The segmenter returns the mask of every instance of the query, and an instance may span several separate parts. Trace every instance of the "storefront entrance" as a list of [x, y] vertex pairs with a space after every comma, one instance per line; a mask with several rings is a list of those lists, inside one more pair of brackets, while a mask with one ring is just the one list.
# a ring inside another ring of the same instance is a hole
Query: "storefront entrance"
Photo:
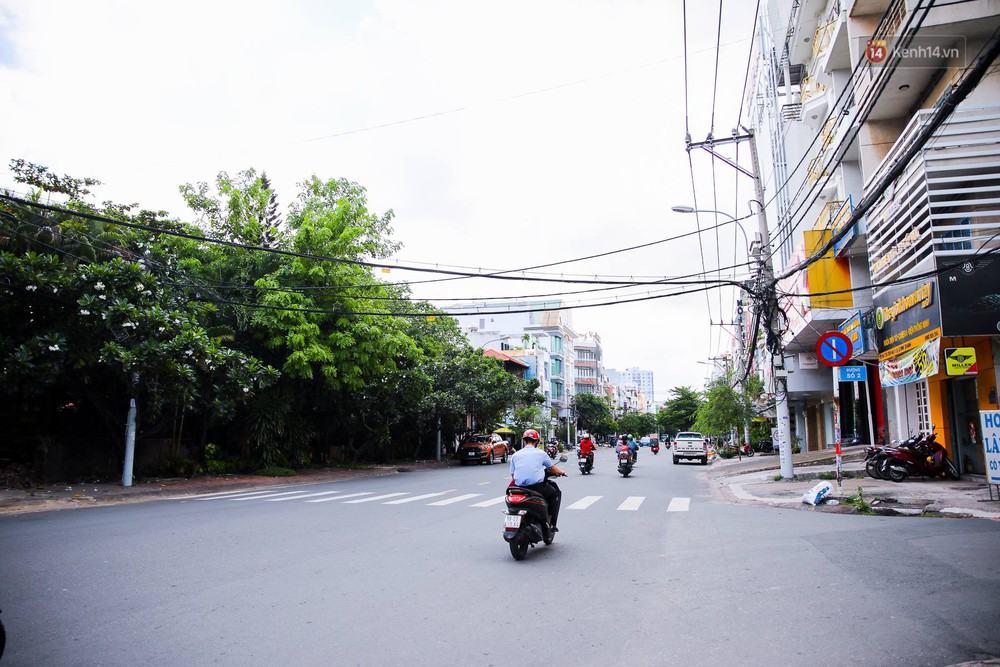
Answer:
[[962, 474], [985, 475], [984, 455], [979, 433], [979, 408], [976, 381], [974, 377], [948, 380], [951, 422], [952, 444], [954, 462]]

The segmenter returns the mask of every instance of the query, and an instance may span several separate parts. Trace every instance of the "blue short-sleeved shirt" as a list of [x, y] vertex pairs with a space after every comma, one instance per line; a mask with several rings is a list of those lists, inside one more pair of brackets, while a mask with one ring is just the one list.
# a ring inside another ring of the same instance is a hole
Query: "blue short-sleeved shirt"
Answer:
[[539, 483], [545, 480], [544, 470], [554, 464], [545, 452], [535, 447], [525, 446], [512, 456], [510, 462], [510, 471], [517, 486], [525, 486]]

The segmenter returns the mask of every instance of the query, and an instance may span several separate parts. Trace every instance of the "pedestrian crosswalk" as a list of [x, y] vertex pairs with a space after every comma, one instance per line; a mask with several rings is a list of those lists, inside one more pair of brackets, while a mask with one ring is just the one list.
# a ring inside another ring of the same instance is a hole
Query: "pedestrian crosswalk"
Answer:
[[[469, 507], [482, 508], [501, 506], [505, 499], [504, 495], [489, 497], [484, 493], [459, 493], [458, 488], [417, 494], [406, 491], [388, 491], [384, 492], [335, 490], [317, 491], [310, 489], [289, 490], [285, 489], [222, 492], [175, 498], [182, 501], [211, 502], [269, 502], [338, 503], [346, 505], [373, 504], [385, 505], [422, 504], [429, 507], [442, 507], [463, 504]], [[645, 496], [630, 496], [623, 498], [613, 498], [601, 495], [589, 495], [573, 499], [564, 493], [562, 509], [579, 511], [612, 507], [615, 511], [631, 511], [650, 510], [672, 512], [686, 512], [690, 510], [690, 497], [659, 497], [651, 499]]]

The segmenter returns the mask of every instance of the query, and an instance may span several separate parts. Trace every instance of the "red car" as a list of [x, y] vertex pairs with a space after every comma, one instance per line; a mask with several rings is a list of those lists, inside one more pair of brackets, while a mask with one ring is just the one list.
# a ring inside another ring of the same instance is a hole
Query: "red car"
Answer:
[[510, 448], [509, 443], [497, 433], [486, 435], [475, 435], [467, 437], [460, 446], [458, 452], [459, 461], [463, 465], [470, 463], [487, 463], [492, 464], [498, 459], [502, 462], [506, 462]]

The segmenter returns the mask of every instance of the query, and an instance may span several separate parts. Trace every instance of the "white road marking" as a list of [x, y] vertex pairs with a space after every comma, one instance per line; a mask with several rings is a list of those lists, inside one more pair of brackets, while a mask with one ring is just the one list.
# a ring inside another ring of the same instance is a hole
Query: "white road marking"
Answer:
[[307, 500], [304, 502], [310, 503], [314, 503], [327, 502], [337, 500], [342, 500], [346, 498], [361, 496], [370, 495], [375, 492], [357, 492], [359, 493], [348, 494], [340, 496], [321, 498], [311, 500]]
[[216, 499], [226, 496], [236, 496], [248, 494], [256, 494], [265, 493], [268, 491], [254, 490], [231, 490], [233, 491], [228, 491], [204, 494], [199, 494], [195, 496], [179, 497], [185, 499], [199, 500]]
[[689, 511], [690, 498], [682, 497], [673, 497], [667, 509], [668, 512], [684, 512]]
[[424, 494], [391, 501], [384, 503], [385, 504], [402, 504], [439, 496], [456, 491], [453, 489], [448, 491]]
[[265, 501], [270, 502], [279, 502], [291, 500], [297, 500], [311, 497], [324, 496], [342, 493], [339, 489], [338, 491], [329, 491], [313, 493], [309, 493], [302, 495], [278, 498], [265, 498]]
[[451, 504], [459, 502], [482, 495], [483, 494], [472, 493], [474, 494], [466, 494], [436, 502], [428, 503], [429, 506], [442, 506]]
[[278, 493], [267, 493], [263, 495], [249, 496], [244, 496], [232, 498], [227, 498], [230, 500], [239, 501], [252, 500], [256, 500], [275, 497], [293, 495], [299, 495], [303, 493], [302, 489], [295, 491], [289, 491]]
[[565, 509], [578, 510], [586, 509], [602, 498], [604, 496], [587, 496], [570, 505]]
[[381, 495], [347, 501], [343, 504], [352, 504], [370, 502], [406, 495], [409, 494], [406, 492], [395, 492]]
[[246, 491], [234, 492], [230, 492], [223, 494], [213, 494], [194, 498], [194, 500], [202, 501], [203, 500], [218, 500], [233, 499], [243, 497], [255, 497], [272, 494], [274, 489], [271, 490]]
[[471, 505], [471, 507], [487, 507], [499, 504], [505, 501], [505, 496], [501, 496], [496, 498], [481, 502]]
[[645, 499], [645, 497], [640, 497], [630, 496], [616, 508], [619, 511], [633, 511], [638, 510]]

